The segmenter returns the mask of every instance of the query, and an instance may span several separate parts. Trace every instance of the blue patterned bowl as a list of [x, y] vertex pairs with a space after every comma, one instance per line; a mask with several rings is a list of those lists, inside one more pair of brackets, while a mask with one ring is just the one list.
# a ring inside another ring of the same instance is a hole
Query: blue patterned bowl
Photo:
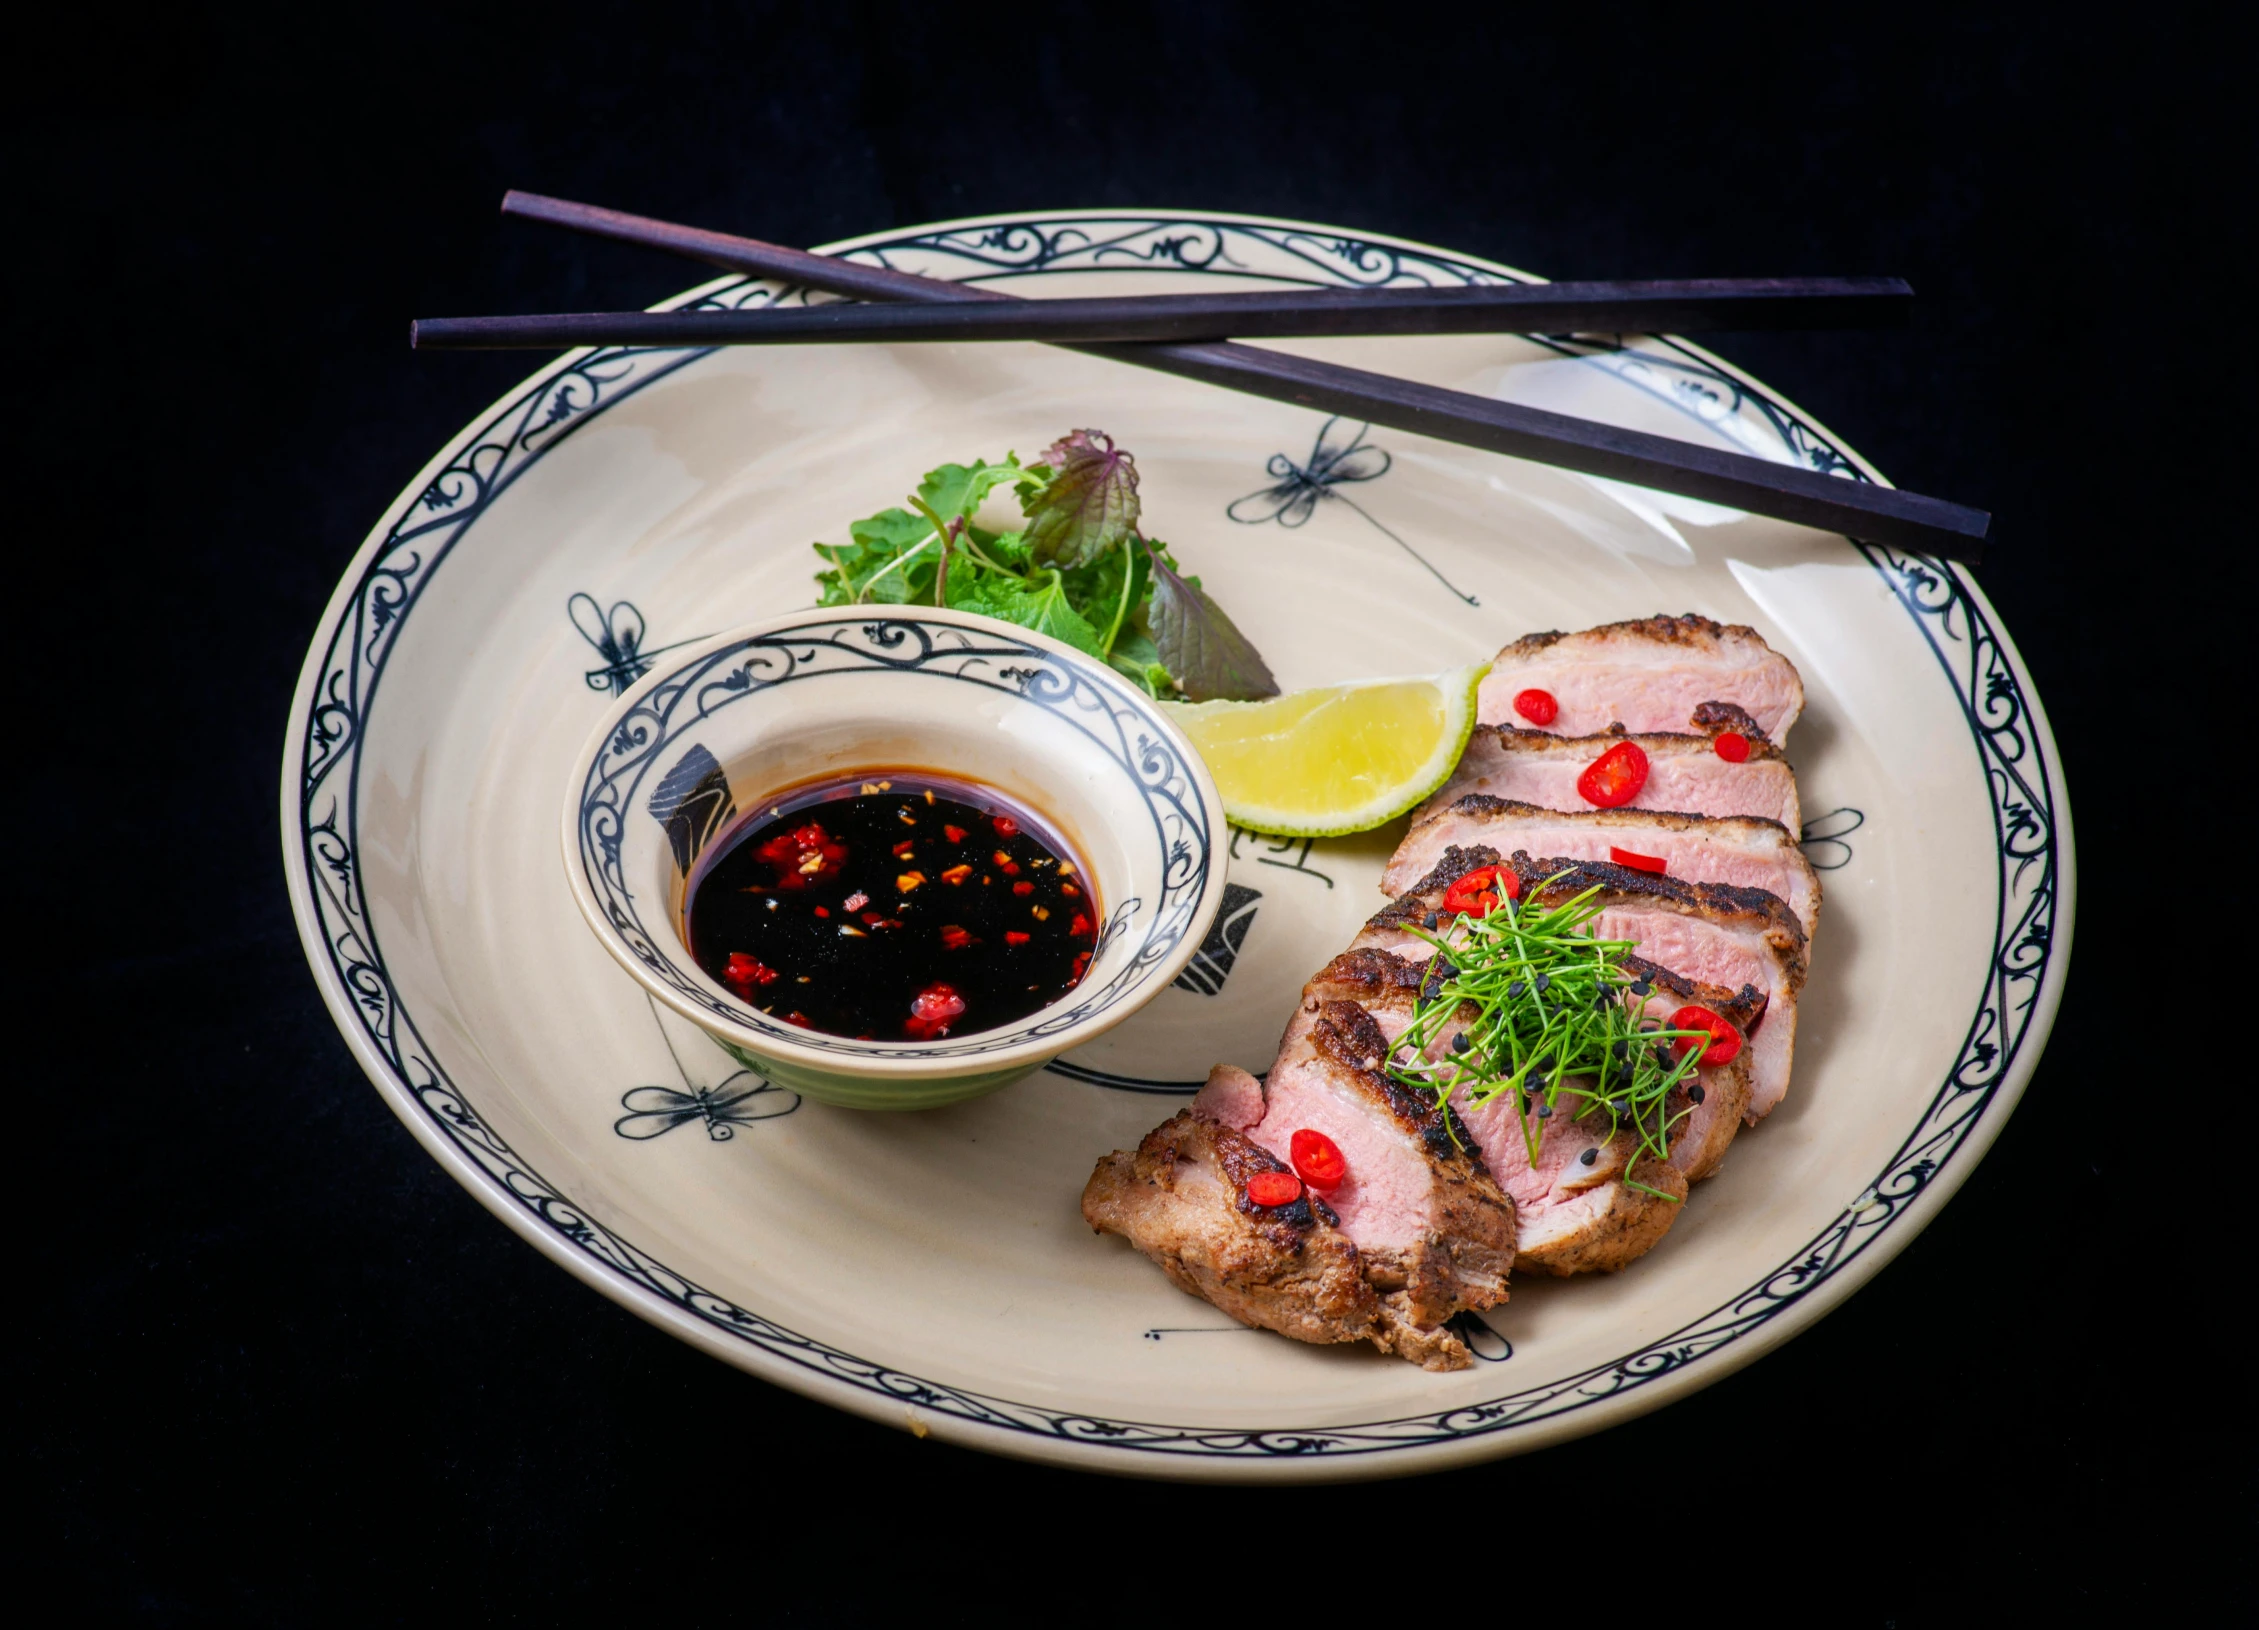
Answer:
[[[736, 631], [671, 656], [620, 698], [581, 752], [570, 779], [562, 827], [566, 869], [578, 906], [606, 949], [656, 998], [703, 1028], [748, 1068], [814, 1099], [853, 1108], [927, 1108], [991, 1093], [1119, 1024], [1172, 982], [1200, 946], [1223, 897], [1225, 820], [1219, 796], [1200, 758], [1151, 698], [1104, 665], [1065, 645], [989, 619], [928, 607], [850, 607], [800, 613]], [[910, 765], [983, 781], [1051, 818], [1093, 873], [1107, 916], [1086, 978], [1061, 1000], [1013, 1025], [930, 1043], [861, 1041], [787, 1025], [739, 1001], [693, 962], [681, 931], [687, 877], [704, 846], [769, 792], [820, 776]]]

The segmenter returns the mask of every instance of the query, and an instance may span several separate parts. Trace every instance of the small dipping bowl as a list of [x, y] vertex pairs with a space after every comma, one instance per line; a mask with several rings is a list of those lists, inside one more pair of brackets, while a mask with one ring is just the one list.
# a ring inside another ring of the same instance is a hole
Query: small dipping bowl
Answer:
[[[1173, 981], [1203, 941], [1223, 898], [1225, 818], [1219, 796], [1198, 754], [1146, 693], [1102, 663], [1059, 642], [989, 619], [937, 608], [863, 606], [799, 612], [672, 652], [613, 705], [574, 763], [562, 818], [563, 855], [573, 896], [598, 940], [651, 995], [698, 1025], [749, 1070], [819, 1101], [859, 1109], [926, 1109], [992, 1093], [1122, 1023]], [[1048, 820], [1092, 876], [1105, 918], [1085, 977], [1054, 1003], [1008, 1026], [926, 1041], [862, 1041], [784, 1023], [742, 1002], [698, 966], [684, 938], [685, 893], [701, 852], [774, 793], [820, 778], [915, 769], [986, 785]]]

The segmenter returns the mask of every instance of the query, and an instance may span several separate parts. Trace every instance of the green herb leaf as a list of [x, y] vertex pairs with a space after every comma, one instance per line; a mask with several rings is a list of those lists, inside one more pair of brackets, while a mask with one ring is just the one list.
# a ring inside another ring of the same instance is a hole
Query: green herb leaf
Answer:
[[1041, 488], [1030, 493], [1023, 487], [1021, 503], [1028, 522], [1026, 534], [1037, 563], [1068, 568], [1089, 565], [1133, 535], [1140, 513], [1137, 473], [1132, 455], [1117, 449], [1105, 433], [1078, 429], [1046, 451], [1043, 462], [1055, 472]]
[[850, 524], [850, 543], [845, 547], [819, 543], [814, 547], [831, 569], [817, 575], [823, 606], [862, 603], [898, 604], [932, 600], [937, 551], [932, 524], [908, 510], [894, 508]]
[[945, 520], [961, 516], [969, 519], [991, 492], [999, 486], [1018, 483], [1027, 472], [1012, 454], [1000, 463], [978, 462], [971, 465], [946, 464], [928, 472], [918, 487], [918, 498]]
[[1186, 696], [1196, 702], [1219, 699], [1254, 700], [1279, 694], [1277, 682], [1256, 650], [1200, 587], [1197, 580], [1178, 575], [1164, 545], [1149, 545], [1154, 585], [1147, 618], [1160, 659]]
[[1100, 632], [1071, 605], [1059, 573], [1045, 572], [1032, 579], [962, 568], [967, 564], [960, 556], [953, 562], [947, 586], [949, 603], [953, 608], [993, 617], [1059, 640], [1094, 656], [1104, 656]]

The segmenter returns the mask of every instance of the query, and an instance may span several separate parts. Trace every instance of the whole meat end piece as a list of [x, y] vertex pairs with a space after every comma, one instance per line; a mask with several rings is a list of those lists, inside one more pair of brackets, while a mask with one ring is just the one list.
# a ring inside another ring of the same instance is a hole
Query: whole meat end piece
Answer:
[[1117, 1151], [1100, 1160], [1082, 1196], [1083, 1217], [1099, 1232], [1121, 1235], [1160, 1267], [1175, 1284], [1239, 1321], [1317, 1345], [1380, 1339], [1390, 1322], [1351, 1242], [1308, 1197], [1289, 1206], [1259, 1207], [1248, 1198], [1245, 1184], [1255, 1173], [1281, 1171], [1284, 1164], [1239, 1133], [1187, 1109], [1148, 1134], [1134, 1151]]
[[1654, 617], [1572, 633], [1533, 634], [1502, 649], [1478, 692], [1478, 718], [1483, 724], [1529, 724], [1513, 707], [1515, 696], [1530, 688], [1552, 695], [1559, 712], [1543, 727], [1565, 736], [1594, 735], [1618, 726], [1632, 732], [1676, 730], [1700, 702], [1733, 703], [1748, 713], [1768, 738], [1781, 740], [1803, 710], [1804, 694], [1798, 670], [1751, 629], [1691, 615]]

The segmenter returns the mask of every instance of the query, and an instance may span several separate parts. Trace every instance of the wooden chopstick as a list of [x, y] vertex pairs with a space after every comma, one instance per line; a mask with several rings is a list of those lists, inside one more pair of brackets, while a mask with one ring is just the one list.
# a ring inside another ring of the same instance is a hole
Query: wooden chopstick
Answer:
[[1599, 282], [1404, 289], [1301, 289], [940, 304], [840, 304], [738, 311], [613, 312], [423, 319], [411, 325], [411, 345], [427, 349], [564, 349], [587, 345], [639, 346], [958, 341], [1139, 342], [1346, 335], [1640, 333], [1903, 325], [1913, 292], [1900, 278], [1858, 277]]
[[[1975, 563], [1991, 518], [1981, 511], [1870, 482], [1846, 479], [1674, 439], [1231, 342], [1077, 343], [1068, 348], [1390, 428], [1684, 496], [1935, 557]], [[1012, 301], [1013, 295], [559, 199], [511, 191], [502, 212], [620, 241], [669, 250], [725, 269], [871, 300], [937, 304]]]

